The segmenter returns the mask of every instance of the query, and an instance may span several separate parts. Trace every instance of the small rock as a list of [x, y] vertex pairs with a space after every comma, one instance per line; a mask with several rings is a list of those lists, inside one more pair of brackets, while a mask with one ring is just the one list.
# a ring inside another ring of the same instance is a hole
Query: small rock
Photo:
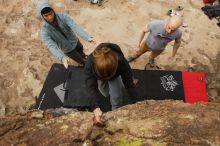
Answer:
[[209, 95], [212, 97], [210, 98], [214, 98], [218, 96], [218, 91], [215, 89], [211, 89], [209, 92]]
[[216, 81], [210, 81], [212, 82], [208, 85], [208, 89], [212, 89], [216, 88]]
[[190, 31], [188, 29], [184, 29], [184, 32], [187, 33]]
[[198, 64], [199, 62], [198, 58], [194, 57], [193, 57], [191, 61], [193, 64]]
[[183, 33], [182, 40], [184, 43], [188, 44], [190, 41], [191, 40], [190, 31], [189, 29], [184, 29], [184, 32], [186, 33]]
[[215, 33], [215, 38], [218, 39], [220, 39], [220, 35], [216, 34]]
[[188, 24], [184, 22], [182, 25], [182, 27], [186, 28], [187, 26], [188, 28]]
[[44, 117], [43, 113], [45, 112], [42, 111], [33, 111], [27, 114], [27, 115], [29, 119], [34, 119], [32, 118], [39, 119], [40, 119]]

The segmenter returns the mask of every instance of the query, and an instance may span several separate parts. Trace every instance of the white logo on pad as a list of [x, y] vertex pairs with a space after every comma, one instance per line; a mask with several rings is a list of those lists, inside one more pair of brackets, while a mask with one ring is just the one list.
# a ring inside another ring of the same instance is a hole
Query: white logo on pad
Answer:
[[174, 91], [176, 86], [179, 85], [175, 79], [174, 79], [173, 75], [168, 76], [170, 75], [166, 75], [162, 77], [160, 77], [160, 78], [162, 82], [161, 83], [165, 90], [168, 91]]

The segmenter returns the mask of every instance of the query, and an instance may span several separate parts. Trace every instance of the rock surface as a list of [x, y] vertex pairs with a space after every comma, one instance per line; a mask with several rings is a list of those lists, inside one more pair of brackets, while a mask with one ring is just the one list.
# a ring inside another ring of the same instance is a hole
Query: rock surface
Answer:
[[[165, 14], [170, 8], [174, 9], [180, 5], [184, 7], [184, 21], [189, 26], [186, 28], [180, 27], [183, 31], [183, 41], [174, 61], [167, 61], [172, 52], [172, 42], [167, 48], [162, 55], [156, 59], [157, 64], [163, 69], [170, 70], [177, 70], [186, 71], [189, 67], [193, 67], [197, 71], [203, 71], [207, 73], [209, 78], [208, 87], [208, 91], [210, 95], [210, 101], [220, 101], [219, 80], [220, 68], [219, 53], [220, 47], [219, 38], [220, 30], [216, 24], [215, 20], [209, 20], [200, 9], [203, 5], [202, 0], [171, 0], [173, 1], [157, 0], [146, 1], [144, 0], [132, 1], [124, 0], [105, 0], [102, 6], [92, 5], [86, 0], [80, 0], [76, 1], [70, 0], [49, 0], [52, 4], [57, 12], [62, 12], [67, 13], [79, 24], [94, 36], [98, 42], [113, 42], [119, 44], [126, 57], [134, 47], [135, 49], [140, 36], [140, 30], [149, 22], [154, 19], [166, 19], [170, 18]], [[52, 64], [60, 61], [57, 58], [53, 57], [49, 51], [44, 47], [40, 37], [40, 19], [35, 10], [37, 0], [0, 0], [0, 65], [0, 116], [8, 115], [16, 113], [25, 113], [35, 101], [35, 97], [39, 95], [48, 72]], [[143, 69], [148, 59], [149, 53], [146, 53], [131, 64], [132, 68]], [[82, 40], [87, 54], [93, 51], [94, 46]]]
[[[207, 90], [210, 103], [186, 104], [180, 101], [147, 101], [133, 105], [126, 106], [114, 111], [104, 114], [105, 126], [101, 127], [94, 126], [92, 120], [94, 114], [87, 112], [80, 112], [70, 109], [59, 109], [43, 111], [28, 111], [29, 107], [35, 102], [35, 96], [38, 96], [51, 65], [59, 61], [54, 57], [50, 53], [44, 46], [40, 38], [40, 19], [35, 10], [37, 0], [0, 0], [0, 86], [0, 146], [46, 146], [53, 146], [57, 145], [64, 146], [135, 146], [166, 146], [215, 146], [220, 145], [220, 49], [219, 37], [220, 31], [215, 20], [209, 20], [200, 9], [203, 5], [202, 0], [153, 0], [149, 1], [141, 0], [105, 0], [102, 7], [95, 5], [91, 5], [88, 1], [80, 0], [76, 1], [72, 0], [50, 0], [57, 12], [64, 12], [69, 14], [79, 24], [94, 36], [98, 42], [113, 42], [119, 44], [126, 56], [136, 47], [140, 34], [140, 30], [149, 22], [154, 19], [168, 19], [166, 13], [170, 8], [174, 9], [180, 5], [184, 7], [184, 21], [187, 25], [187, 28], [181, 28], [183, 31], [182, 43], [175, 60], [171, 63], [167, 58], [172, 54], [172, 42], [167, 48], [156, 60], [159, 66], [167, 70], [174, 70], [187, 71], [189, 67], [197, 71], [203, 71], [207, 73]], [[148, 59], [149, 53], [146, 53], [131, 64], [132, 68], [143, 69]], [[94, 47], [82, 40], [87, 54], [93, 51]], [[3, 116], [11, 115], [7, 117]]]
[[180, 101], [174, 101], [170, 100], [162, 101], [156, 101], [150, 100], [131, 105], [126, 106], [111, 112], [104, 114], [105, 126], [101, 127], [94, 126], [92, 121], [93, 117], [93, 114], [88, 112], [80, 112], [69, 109], [62, 109], [46, 111], [29, 111], [26, 115], [20, 116], [18, 115], [0, 119], [0, 145], [7, 146], [15, 145], [20, 146], [50, 146], [54, 145], [65, 146], [141, 146], [153, 146], [157, 145], [164, 146], [209, 146], [220, 145], [220, 103], [209, 103], [187, 104]]

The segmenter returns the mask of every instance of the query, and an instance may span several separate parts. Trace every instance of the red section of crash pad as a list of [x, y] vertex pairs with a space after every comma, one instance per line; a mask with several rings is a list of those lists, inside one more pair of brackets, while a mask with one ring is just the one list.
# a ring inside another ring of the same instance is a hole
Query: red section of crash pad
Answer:
[[182, 72], [183, 88], [184, 88], [185, 100], [186, 103], [205, 102], [208, 102], [208, 97], [206, 91], [206, 84], [205, 73], [203, 72]]
[[203, 0], [204, 5], [205, 4], [212, 3], [216, 0]]

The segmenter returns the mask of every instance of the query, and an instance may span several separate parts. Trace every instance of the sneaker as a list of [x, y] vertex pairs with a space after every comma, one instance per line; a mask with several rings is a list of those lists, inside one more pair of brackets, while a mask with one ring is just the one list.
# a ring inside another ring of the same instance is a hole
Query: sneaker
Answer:
[[156, 65], [155, 64], [155, 60], [152, 58], [149, 59], [149, 64], [152, 66]]
[[85, 61], [88, 57], [88, 55], [83, 54], [82, 57]]
[[131, 62], [135, 60], [135, 58], [131, 56], [128, 56], [127, 59], [128, 62]]

